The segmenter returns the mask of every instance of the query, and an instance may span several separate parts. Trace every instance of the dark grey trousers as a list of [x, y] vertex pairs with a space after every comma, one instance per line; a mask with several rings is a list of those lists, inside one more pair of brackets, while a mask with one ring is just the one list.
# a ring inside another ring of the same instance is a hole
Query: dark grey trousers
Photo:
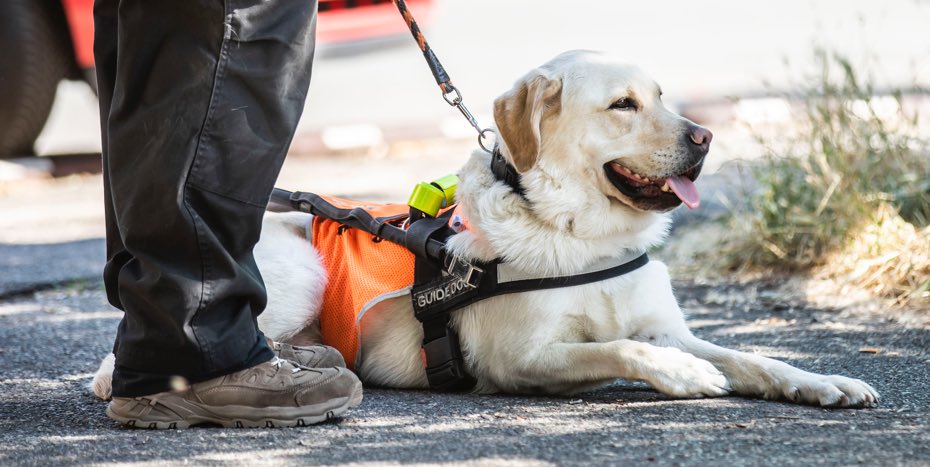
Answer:
[[95, 51], [101, 113], [108, 259], [103, 278], [110, 303], [125, 312], [115, 341], [116, 368], [113, 381], [113, 396], [142, 396], [167, 390], [174, 375], [194, 383], [249, 367], [274, 357], [255, 321], [266, 305], [266, 291], [251, 251], [259, 237], [263, 212], [303, 109], [311, 73], [316, 19], [316, 0], [97, 0], [95, 4]]

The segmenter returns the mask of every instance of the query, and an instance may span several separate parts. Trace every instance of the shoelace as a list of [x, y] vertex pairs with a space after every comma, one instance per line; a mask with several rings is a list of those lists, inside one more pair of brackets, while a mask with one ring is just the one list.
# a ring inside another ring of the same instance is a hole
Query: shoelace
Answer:
[[282, 365], [286, 363], [291, 365], [295, 367], [290, 372], [295, 373], [306, 370], [303, 367], [296, 363], [279, 357], [275, 357], [275, 359], [271, 362], [274, 367], [280, 370]]

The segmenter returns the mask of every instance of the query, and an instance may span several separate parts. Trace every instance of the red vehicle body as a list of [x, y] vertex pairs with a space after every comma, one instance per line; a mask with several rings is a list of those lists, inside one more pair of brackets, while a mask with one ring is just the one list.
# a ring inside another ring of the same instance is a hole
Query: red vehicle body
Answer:
[[[93, 0], [0, 0], [0, 50], [11, 50], [11, 57], [0, 62], [0, 158], [9, 157], [31, 153], [33, 143], [44, 125], [52, 105], [58, 82], [62, 79], [84, 79], [95, 88], [93, 46]], [[371, 40], [408, 33], [405, 23], [390, 0], [319, 0], [317, 43], [322, 46]], [[406, 0], [410, 8], [422, 23], [428, 23], [434, 0]]]
[[88, 69], [93, 67], [94, 63], [93, 45], [94, 39], [93, 8], [94, 0], [61, 0], [62, 5], [67, 21], [74, 50], [75, 61], [80, 69]]

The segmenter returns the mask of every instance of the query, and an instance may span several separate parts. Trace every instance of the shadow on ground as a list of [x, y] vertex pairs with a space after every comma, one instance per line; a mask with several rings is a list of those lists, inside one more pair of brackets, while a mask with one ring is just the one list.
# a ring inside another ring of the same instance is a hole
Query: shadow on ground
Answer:
[[0, 298], [34, 290], [50, 285], [89, 279], [95, 281], [100, 278], [105, 256], [104, 239], [89, 239], [69, 242], [41, 244], [14, 244], [0, 243]]

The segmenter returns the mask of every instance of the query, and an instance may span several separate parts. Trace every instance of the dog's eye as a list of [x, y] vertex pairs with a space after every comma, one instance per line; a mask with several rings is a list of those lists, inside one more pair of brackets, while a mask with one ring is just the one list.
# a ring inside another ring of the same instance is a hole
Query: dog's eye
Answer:
[[634, 99], [627, 97], [619, 99], [609, 106], [609, 110], [632, 110], [634, 111], [638, 109], [637, 103]]

